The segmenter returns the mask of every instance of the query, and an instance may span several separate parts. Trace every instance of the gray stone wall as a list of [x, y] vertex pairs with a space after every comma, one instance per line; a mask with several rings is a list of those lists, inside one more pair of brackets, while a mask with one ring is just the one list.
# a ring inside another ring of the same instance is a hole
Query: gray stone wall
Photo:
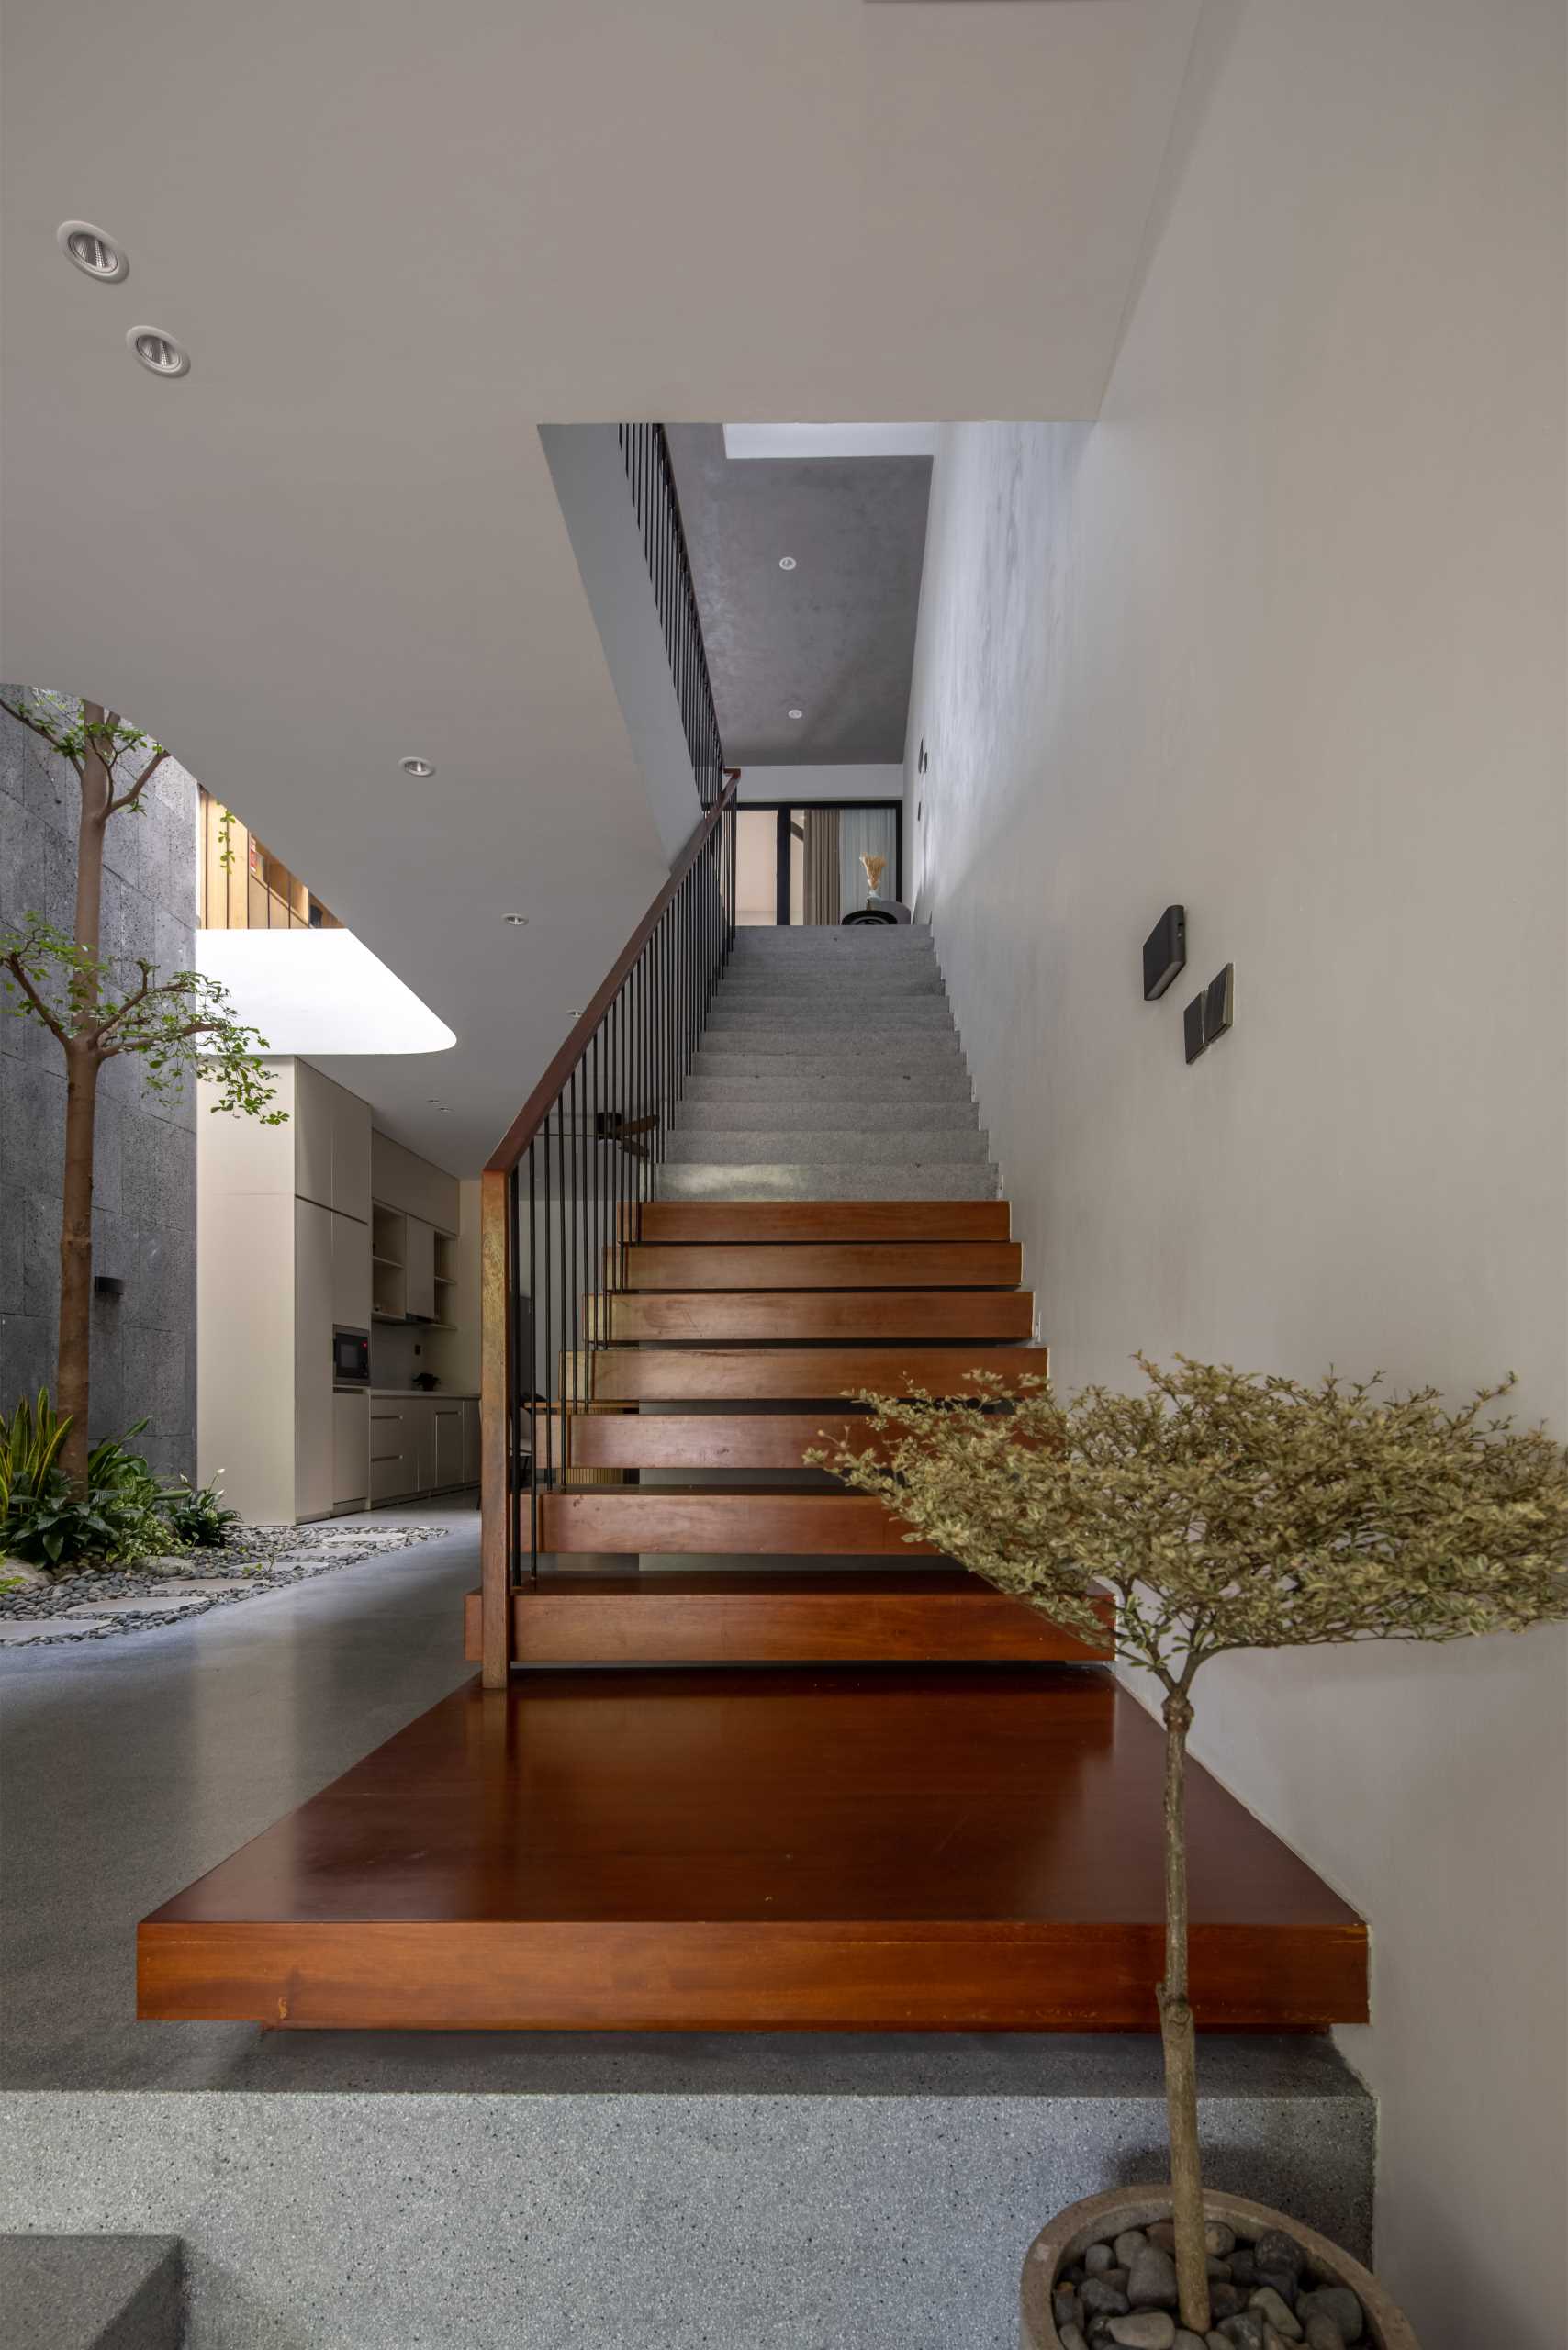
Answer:
[[[100, 1079], [95, 1172], [95, 1271], [124, 1281], [120, 1297], [94, 1296], [93, 1438], [149, 1420], [135, 1444], [160, 1473], [196, 1472], [196, 1101], [189, 1086], [181, 1097], [150, 1093], [131, 1055], [106, 1063]], [[18, 1394], [54, 1385], [60, 1205], [65, 1085], [61, 1048], [38, 1023], [0, 1014], [0, 1408], [8, 1410]], [[114, 818], [107, 837], [103, 937], [106, 953], [151, 957], [163, 970], [191, 967], [196, 918], [196, 783], [172, 761], [153, 779], [143, 813]], [[73, 769], [4, 711], [0, 711], [0, 930], [36, 910], [69, 933], [73, 914], [77, 784]]]

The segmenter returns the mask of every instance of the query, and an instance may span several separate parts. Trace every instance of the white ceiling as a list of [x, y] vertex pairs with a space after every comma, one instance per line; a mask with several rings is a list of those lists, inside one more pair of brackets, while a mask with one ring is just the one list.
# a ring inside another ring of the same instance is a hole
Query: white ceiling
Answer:
[[[457, 1034], [431, 1112], [433, 1058], [328, 1062], [403, 1140], [464, 1172], [479, 1164], [660, 882], [665, 865], [534, 430], [540, 421], [1092, 416], [1143, 238], [1200, 0], [274, 0], [252, 9], [161, 0], [9, 0], [5, 27], [5, 346], [0, 674], [111, 699], [229, 801]], [[129, 252], [124, 284], [95, 285], [62, 259], [54, 230], [68, 217], [97, 222]], [[162, 383], [138, 368], [122, 337], [147, 321], [189, 347], [190, 375]], [[425, 784], [399, 773], [409, 751], [437, 763]]]

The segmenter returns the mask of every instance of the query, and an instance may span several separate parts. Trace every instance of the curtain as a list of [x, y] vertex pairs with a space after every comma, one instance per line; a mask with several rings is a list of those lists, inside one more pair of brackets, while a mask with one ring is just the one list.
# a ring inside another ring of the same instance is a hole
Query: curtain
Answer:
[[804, 922], [808, 924], [837, 925], [843, 907], [841, 878], [841, 813], [836, 808], [809, 808], [804, 811]]
[[839, 848], [841, 914], [866, 907], [869, 895], [866, 873], [859, 860], [863, 854], [880, 855], [886, 861], [876, 890], [879, 900], [891, 903], [897, 897], [895, 812], [891, 810], [846, 807], [840, 811]]

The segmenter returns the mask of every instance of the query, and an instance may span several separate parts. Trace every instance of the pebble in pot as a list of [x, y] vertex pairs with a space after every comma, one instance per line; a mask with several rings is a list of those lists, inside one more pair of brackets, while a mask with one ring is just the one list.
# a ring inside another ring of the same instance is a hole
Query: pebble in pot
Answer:
[[1348, 2350], [1345, 2335], [1331, 2319], [1320, 2313], [1315, 2313], [1307, 2318], [1305, 2339], [1306, 2350]]
[[1176, 2339], [1176, 2326], [1168, 2311], [1145, 2309], [1112, 2319], [1108, 2331], [1110, 2340], [1125, 2350], [1171, 2350]]
[[1153, 2243], [1148, 2243], [1134, 2258], [1130, 2266], [1126, 2291], [1131, 2309], [1172, 2309], [1177, 2305], [1178, 2288], [1176, 2269], [1170, 2253]]
[[[1315, 2288], [1302, 2295], [1297, 2305], [1297, 2313], [1308, 2330], [1307, 2338], [1311, 2343], [1311, 2325], [1316, 2320], [1333, 2324], [1347, 2346], [1361, 2342], [1365, 2323], [1360, 2298], [1347, 2286], [1327, 2286]], [[1321, 2350], [1332, 2350], [1331, 2344], [1322, 2343]], [[1312, 2350], [1320, 2350], [1320, 2344], [1312, 2343]]]
[[1267, 2327], [1271, 2327], [1285, 2342], [1299, 2343], [1303, 2337], [1303, 2327], [1285, 2300], [1273, 2286], [1263, 2286], [1253, 2292], [1249, 2306], [1262, 2317]]

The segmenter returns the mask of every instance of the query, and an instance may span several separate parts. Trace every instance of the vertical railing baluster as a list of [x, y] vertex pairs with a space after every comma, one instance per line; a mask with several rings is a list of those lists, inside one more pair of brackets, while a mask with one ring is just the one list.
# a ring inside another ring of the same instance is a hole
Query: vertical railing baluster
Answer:
[[538, 1366], [537, 1302], [539, 1293], [536, 1169], [537, 1139], [531, 1141], [527, 1151], [529, 1237], [528, 1247], [529, 1283], [529, 1327], [527, 1379], [529, 1444], [530, 1533], [531, 1581], [537, 1582], [539, 1550], [539, 1435], [537, 1408]]

